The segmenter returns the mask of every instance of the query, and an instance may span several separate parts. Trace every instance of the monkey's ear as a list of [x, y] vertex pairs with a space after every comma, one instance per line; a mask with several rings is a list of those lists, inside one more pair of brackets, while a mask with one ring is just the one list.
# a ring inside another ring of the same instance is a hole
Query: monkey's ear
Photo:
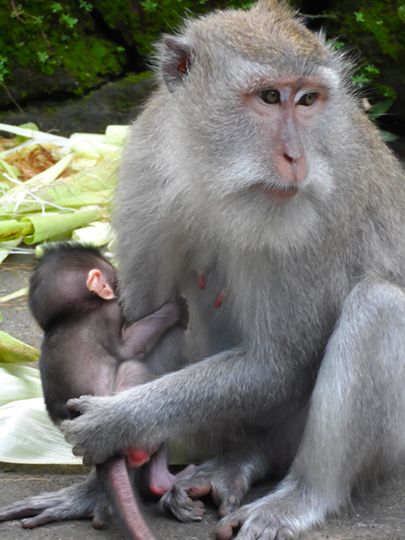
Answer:
[[187, 39], [182, 37], [165, 35], [163, 39], [162, 72], [163, 78], [170, 92], [174, 92], [177, 87], [182, 84], [190, 69], [194, 51], [191, 42]]
[[113, 299], [115, 296], [114, 292], [106, 281], [102, 272], [98, 269], [93, 269], [89, 271], [86, 283], [86, 285], [89, 291], [93, 292], [103, 299], [108, 300]]

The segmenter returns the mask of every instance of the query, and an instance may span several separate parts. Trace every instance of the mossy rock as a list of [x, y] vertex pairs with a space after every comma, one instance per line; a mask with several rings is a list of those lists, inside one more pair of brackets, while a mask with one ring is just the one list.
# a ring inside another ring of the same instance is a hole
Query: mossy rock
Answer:
[[80, 94], [122, 73], [126, 62], [125, 50], [114, 42], [100, 33], [91, 15], [90, 4], [84, 1], [67, 0], [62, 3], [33, 0], [26, 0], [23, 5], [18, 3], [1, 2], [0, 21], [0, 82], [5, 82], [7, 89], [0, 87], [0, 106], [8, 106], [13, 100], [20, 103], [50, 94], [64, 92]]
[[[192, 16], [218, 8], [247, 6], [252, 3], [247, 0], [138, 0], [66, 0], [62, 3], [52, 0], [26, 0], [22, 3], [0, 1], [0, 79], [6, 86], [0, 85], [0, 108], [14, 107], [16, 102], [25, 108], [25, 104], [34, 100], [69, 98], [73, 95], [84, 96], [90, 91], [122, 76], [129, 71], [142, 72], [147, 64], [145, 55], [152, 50], [152, 45], [163, 32], [174, 32], [185, 15]], [[355, 82], [362, 87], [376, 101], [387, 96], [398, 98], [389, 113], [397, 113], [405, 122], [405, 62], [405, 0], [325, 0], [321, 3], [317, 0], [290, 0], [291, 4], [309, 15], [309, 24], [314, 27], [325, 24], [329, 38], [336, 37], [358, 55], [361, 70]]]
[[150, 94], [154, 86], [154, 81], [149, 71], [140, 75], [130, 74], [123, 78], [106, 84], [91, 92], [83, 98], [78, 97], [59, 102], [52, 100], [38, 102], [24, 106], [24, 112], [17, 111], [0, 113], [0, 122], [18, 125], [31, 121], [37, 124], [41, 131], [52, 131], [63, 136], [69, 136], [75, 132], [104, 133], [107, 126], [112, 124], [121, 125], [128, 125], [137, 115], [141, 106]]
[[[186, 13], [203, 12], [225, 4], [225, 0], [218, 2], [203, 0], [196, 2], [189, 0], [136, 1], [132, 0], [66, 0], [62, 3], [54, 1], [25, 0], [23, 4], [0, 1], [0, 82], [6, 83], [6, 88], [0, 86], [0, 107], [10, 106], [13, 101], [20, 104], [52, 94], [69, 93], [84, 95], [87, 91], [121, 75], [129, 68], [141, 71], [146, 67], [144, 56], [152, 50], [152, 44], [164, 31], [170, 32], [178, 26]], [[237, 5], [243, 5], [242, 0], [235, 0]]]

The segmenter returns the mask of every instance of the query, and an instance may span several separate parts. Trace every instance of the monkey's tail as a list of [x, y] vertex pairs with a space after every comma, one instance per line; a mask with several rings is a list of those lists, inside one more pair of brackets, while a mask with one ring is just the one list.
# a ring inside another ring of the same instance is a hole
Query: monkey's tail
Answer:
[[158, 540], [147, 524], [140, 509], [140, 506], [136, 496], [128, 474], [125, 458], [121, 456], [111, 458], [104, 463], [96, 466], [97, 475], [101, 485], [107, 494], [109, 501], [112, 505], [114, 512], [118, 517], [123, 529], [126, 537], [130, 540]]

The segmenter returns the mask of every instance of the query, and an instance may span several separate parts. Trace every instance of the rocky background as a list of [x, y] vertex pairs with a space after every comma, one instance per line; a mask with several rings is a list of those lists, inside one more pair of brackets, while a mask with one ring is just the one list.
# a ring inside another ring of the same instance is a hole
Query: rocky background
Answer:
[[[216, 8], [235, 7], [247, 7], [250, 3], [245, 0], [143, 0], [0, 0], [0, 122], [19, 125], [28, 122], [35, 122], [41, 130], [67, 135], [73, 132], [103, 132], [108, 124], [128, 124], [136, 115], [139, 107], [153, 87], [148, 65], [148, 56], [152, 50], [151, 44], [164, 32], [173, 32], [180, 24], [184, 15], [192, 17]], [[325, 29], [328, 39], [335, 39], [335, 48], [350, 51], [348, 62], [357, 65], [357, 71], [352, 79], [354, 87], [372, 104], [378, 103], [386, 113], [378, 119], [386, 130], [405, 136], [405, 0], [291, 0], [291, 4], [307, 16], [309, 26], [313, 29]]]

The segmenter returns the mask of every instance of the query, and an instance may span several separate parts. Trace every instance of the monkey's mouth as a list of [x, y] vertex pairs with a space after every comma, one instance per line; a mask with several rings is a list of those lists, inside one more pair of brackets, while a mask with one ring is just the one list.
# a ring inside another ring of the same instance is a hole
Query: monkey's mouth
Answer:
[[260, 184], [255, 187], [267, 196], [273, 203], [278, 204], [282, 204], [292, 199], [298, 192], [298, 187], [290, 185], [281, 186]]

